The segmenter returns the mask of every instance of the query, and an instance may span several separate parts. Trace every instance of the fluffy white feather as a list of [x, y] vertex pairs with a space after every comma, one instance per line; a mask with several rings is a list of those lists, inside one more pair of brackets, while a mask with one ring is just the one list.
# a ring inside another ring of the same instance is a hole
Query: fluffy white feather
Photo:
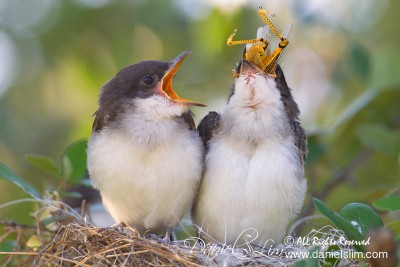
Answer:
[[[302, 165], [291, 132], [289, 123], [274, 79], [258, 74], [248, 73], [238, 78], [235, 85], [235, 92], [226, 107], [221, 114], [220, 126], [216, 135], [210, 141], [206, 161], [205, 172], [198, 196], [194, 216], [194, 222], [212, 237], [223, 243], [234, 245], [239, 245], [245, 242], [262, 246], [269, 240], [280, 242], [290, 221], [301, 208], [306, 190], [306, 182]], [[247, 241], [243, 240], [245, 234], [253, 235], [247, 237]]]
[[140, 233], [150, 229], [154, 232], [161, 233], [167, 227], [171, 228], [177, 225], [186, 211], [190, 208], [199, 183], [202, 170], [202, 156], [203, 150], [200, 138], [195, 132], [189, 130], [187, 125], [177, 117], [187, 110], [186, 106], [172, 103], [161, 96], [154, 96], [146, 99], [134, 100], [133, 104], [135, 111], [127, 112], [111, 127], [106, 127], [99, 132], [93, 134], [89, 142], [88, 151], [88, 167], [92, 180], [101, 193], [105, 207], [117, 222], [123, 222], [135, 226]]

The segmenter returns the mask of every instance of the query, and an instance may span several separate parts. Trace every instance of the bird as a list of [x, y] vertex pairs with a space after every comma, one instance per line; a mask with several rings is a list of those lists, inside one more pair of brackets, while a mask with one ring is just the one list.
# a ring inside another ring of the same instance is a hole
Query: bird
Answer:
[[287, 84], [281, 67], [277, 65], [274, 76], [266, 73], [254, 63], [243, 58], [236, 68], [236, 78], [227, 103], [221, 113], [211, 111], [201, 121], [198, 128], [205, 150], [205, 162], [202, 181], [192, 209], [192, 220], [199, 229], [200, 235], [223, 244], [234, 246], [254, 245], [263, 247], [276, 245], [282, 240], [289, 222], [301, 210], [307, 187], [304, 171], [304, 164], [307, 152], [307, 142], [305, 133], [299, 121], [299, 109]]
[[160, 235], [165, 233], [165, 240], [170, 237], [172, 229], [178, 225], [184, 213], [189, 211], [200, 182], [203, 165], [203, 144], [197, 132], [189, 106], [205, 106], [204, 104], [179, 97], [172, 87], [172, 80], [180, 66], [190, 52], [186, 51], [169, 62], [157, 61], [144, 61], [125, 67], [103, 86], [99, 98], [99, 108], [95, 113], [91, 136], [88, 142], [87, 158], [89, 175], [94, 185], [100, 192], [104, 207], [118, 224], [134, 227], [140, 235]]

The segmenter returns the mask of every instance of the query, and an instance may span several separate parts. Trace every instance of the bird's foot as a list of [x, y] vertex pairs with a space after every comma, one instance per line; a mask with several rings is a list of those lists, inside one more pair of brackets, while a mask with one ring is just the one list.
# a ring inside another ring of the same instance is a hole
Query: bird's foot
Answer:
[[126, 227], [126, 224], [122, 222], [118, 223], [117, 223], [111, 226], [105, 227], [101, 227], [98, 232], [100, 233], [106, 231], [114, 230], [118, 232], [119, 233], [123, 233], [123, 228]]
[[171, 241], [172, 229], [168, 228], [166, 230], [166, 234], [164, 238], [160, 238], [160, 237], [154, 234], [150, 234], [146, 235], [146, 238], [153, 240], [161, 244], [168, 245], [172, 244], [171, 243]]

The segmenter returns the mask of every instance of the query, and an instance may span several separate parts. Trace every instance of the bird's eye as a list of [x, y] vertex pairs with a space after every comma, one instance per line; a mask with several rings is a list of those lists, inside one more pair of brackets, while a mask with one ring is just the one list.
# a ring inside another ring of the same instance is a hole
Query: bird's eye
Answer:
[[143, 77], [141, 81], [142, 81], [143, 84], [148, 85], [152, 85], [154, 82], [154, 80], [152, 76], [148, 75], [147, 75]]

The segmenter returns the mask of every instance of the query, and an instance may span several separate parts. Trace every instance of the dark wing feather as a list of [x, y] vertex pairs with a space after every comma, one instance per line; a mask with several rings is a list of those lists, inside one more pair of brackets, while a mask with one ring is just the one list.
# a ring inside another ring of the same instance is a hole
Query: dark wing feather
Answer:
[[95, 112], [93, 116], [95, 117], [92, 127], [92, 133], [101, 131], [104, 126], [110, 118], [111, 117], [110, 114], [106, 113], [100, 109], [99, 110]]
[[280, 66], [278, 65], [277, 64], [276, 71], [276, 83], [277, 87], [280, 91], [282, 100], [284, 105], [285, 111], [291, 121], [298, 121], [298, 117], [300, 113], [297, 103], [294, 100], [291, 93], [291, 89], [288, 86], [283, 72]]
[[300, 112], [297, 104], [292, 97], [291, 90], [288, 86], [285, 79], [284, 74], [280, 66], [277, 64], [276, 72], [277, 78], [276, 76], [276, 81], [277, 87], [280, 91], [286, 114], [288, 115], [291, 124], [295, 139], [295, 143], [299, 150], [299, 155], [302, 160], [303, 166], [307, 156], [308, 149], [307, 151], [307, 138], [303, 128], [301, 126], [299, 120], [299, 114]]
[[300, 157], [304, 166], [308, 151], [307, 144], [307, 138], [304, 130], [301, 126], [299, 122], [295, 121], [292, 124], [292, 128], [294, 133], [295, 139], [295, 144], [298, 148], [299, 149]]
[[196, 130], [195, 123], [193, 119], [194, 115], [189, 109], [188, 111], [182, 114], [181, 117], [188, 125], [188, 127], [189, 129], [194, 131]]
[[197, 129], [205, 147], [208, 148], [208, 141], [212, 138], [215, 133], [215, 131], [219, 125], [220, 121], [220, 114], [216, 112], [212, 111], [213, 112], [209, 112], [209, 114], [205, 116], [199, 124]]

